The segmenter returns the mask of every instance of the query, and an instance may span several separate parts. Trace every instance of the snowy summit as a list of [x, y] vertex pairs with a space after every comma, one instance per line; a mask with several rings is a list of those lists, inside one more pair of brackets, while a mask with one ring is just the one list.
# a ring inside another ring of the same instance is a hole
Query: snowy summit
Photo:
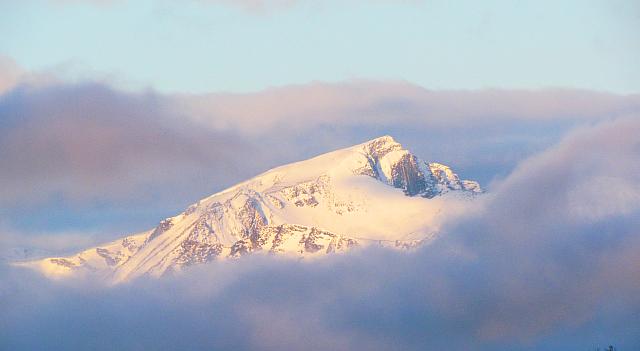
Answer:
[[306, 160], [275, 168], [225, 190], [198, 201], [176, 216], [163, 220], [153, 229], [83, 251], [73, 256], [48, 258], [25, 263], [52, 278], [80, 274], [94, 274], [113, 283], [126, 281], [145, 275], [158, 276], [180, 270], [187, 266], [254, 253], [266, 253], [310, 257], [346, 251], [354, 247], [374, 244], [402, 248], [414, 247], [433, 238], [444, 218], [455, 213], [461, 201], [467, 201], [482, 191], [477, 182], [460, 179], [450, 168], [442, 164], [424, 162], [388, 135], [351, 147], [331, 152]]

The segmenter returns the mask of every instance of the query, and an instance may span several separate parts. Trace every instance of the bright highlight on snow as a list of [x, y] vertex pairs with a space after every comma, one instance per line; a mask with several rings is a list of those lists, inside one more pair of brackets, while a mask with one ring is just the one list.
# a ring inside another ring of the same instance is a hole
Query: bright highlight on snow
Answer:
[[49, 258], [25, 263], [52, 278], [89, 274], [112, 283], [124, 282], [146, 275], [157, 277], [180, 270], [187, 266], [254, 253], [266, 253], [308, 258], [347, 251], [355, 247], [373, 245], [406, 249], [434, 240], [443, 221], [463, 214], [461, 207], [483, 191], [477, 182], [461, 179], [448, 167], [439, 163], [429, 163], [421, 160], [388, 135], [358, 145], [324, 154], [311, 159], [278, 167], [197, 202], [178, 215], [164, 220], [154, 229], [83, 251], [73, 256]]

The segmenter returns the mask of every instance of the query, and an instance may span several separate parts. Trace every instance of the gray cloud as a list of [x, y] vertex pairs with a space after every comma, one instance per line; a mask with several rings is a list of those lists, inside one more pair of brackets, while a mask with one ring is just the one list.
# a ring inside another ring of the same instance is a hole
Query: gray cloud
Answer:
[[[161, 280], [140, 281], [108, 289], [90, 282], [70, 281], [59, 283], [44, 282], [25, 272], [2, 269], [0, 296], [0, 347], [10, 349], [204, 349], [273, 350], [282, 349], [333, 350], [414, 350], [435, 349], [470, 350], [533, 350], [544, 349], [587, 350], [614, 344], [621, 350], [636, 349], [640, 344], [636, 326], [640, 324], [640, 235], [640, 203], [637, 198], [640, 176], [639, 118], [633, 117], [598, 124], [574, 132], [557, 145], [521, 163], [486, 199], [477, 215], [447, 226], [441, 238], [432, 245], [410, 254], [371, 249], [317, 261], [293, 261], [271, 257], [259, 257], [195, 267], [185, 274]], [[596, 186], [597, 202], [592, 192], [578, 191]]]
[[0, 101], [0, 113], [3, 117], [0, 127], [0, 159], [2, 163], [0, 199], [4, 204], [33, 200], [45, 200], [49, 196], [60, 194], [71, 199], [127, 197], [131, 192], [145, 193], [151, 186], [155, 192], [159, 186], [177, 186], [177, 190], [188, 189], [178, 185], [182, 181], [193, 182], [224, 183], [243, 174], [238, 169], [253, 150], [251, 146], [233, 133], [200, 128], [189, 121], [168, 114], [163, 107], [163, 98], [152, 94], [124, 94], [99, 84], [57, 85], [40, 88], [21, 87], [3, 96]]
[[[634, 314], [640, 307], [637, 298], [632, 296], [638, 292], [640, 240], [638, 230], [640, 222], [640, 141], [636, 136], [640, 129], [640, 117], [631, 117], [576, 131], [558, 145], [520, 165], [498, 188], [479, 217], [466, 223], [455, 224], [450, 231], [461, 235], [456, 237], [458, 249], [483, 258], [484, 269], [490, 274], [486, 288], [500, 287], [501, 308], [494, 311], [483, 324], [483, 333], [491, 337], [514, 335], [526, 338], [539, 333], [551, 331], [559, 325], [584, 323], [592, 319], [607, 304], [628, 303]], [[636, 338], [631, 345], [637, 345], [640, 340]]]

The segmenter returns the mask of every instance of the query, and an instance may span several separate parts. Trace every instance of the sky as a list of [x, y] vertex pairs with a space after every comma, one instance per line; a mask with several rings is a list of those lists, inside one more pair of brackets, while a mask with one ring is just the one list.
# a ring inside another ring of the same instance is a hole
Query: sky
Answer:
[[612, 0], [524, 1], [511, 1], [365, 0], [316, 2], [304, 0], [192, 0], [179, 2], [162, 0], [28, 0], [24, 1], [0, 1], [0, 51], [31, 71], [55, 71], [71, 79], [91, 77], [107, 79], [126, 89], [154, 88], [164, 92], [258, 91], [268, 87], [307, 83], [313, 81], [339, 81], [352, 79], [405, 80], [433, 89], [530, 88], [563, 87], [622, 93], [640, 92], [640, 78], [634, 66], [640, 59], [640, 45], [637, 40], [640, 6], [636, 1]]
[[[221, 349], [416, 350], [446, 348], [456, 350], [589, 350], [614, 344], [620, 351], [640, 348], [640, 270], [640, 122], [640, 2], [629, 0], [504, 1], [368, 0], [335, 1], [281, 0], [0, 0], [0, 349]], [[90, 280], [52, 281], [6, 264], [8, 256], [23, 249], [62, 255], [155, 227], [160, 220], [178, 214], [195, 201], [274, 167], [353, 145], [388, 134], [423, 160], [448, 164], [464, 179], [476, 179], [487, 191], [473, 216], [443, 227], [440, 240], [409, 255], [374, 248], [313, 263], [261, 257], [205, 266], [162, 281], [144, 280], [109, 288]]]

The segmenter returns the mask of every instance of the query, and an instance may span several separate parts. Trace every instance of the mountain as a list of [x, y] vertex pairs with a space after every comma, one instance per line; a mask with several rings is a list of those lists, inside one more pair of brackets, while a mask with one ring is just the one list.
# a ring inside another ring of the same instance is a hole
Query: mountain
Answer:
[[26, 263], [51, 277], [90, 273], [116, 283], [145, 275], [158, 276], [192, 265], [259, 252], [306, 257], [311, 257], [346, 251], [354, 247], [374, 244], [408, 249], [432, 239], [445, 217], [459, 214], [462, 202], [466, 202], [482, 191], [477, 182], [460, 179], [450, 168], [442, 164], [423, 162], [388, 135], [361, 144], [276, 168], [192, 204], [182, 214], [162, 220], [154, 229], [133, 235], [66, 257], [54, 257]]

